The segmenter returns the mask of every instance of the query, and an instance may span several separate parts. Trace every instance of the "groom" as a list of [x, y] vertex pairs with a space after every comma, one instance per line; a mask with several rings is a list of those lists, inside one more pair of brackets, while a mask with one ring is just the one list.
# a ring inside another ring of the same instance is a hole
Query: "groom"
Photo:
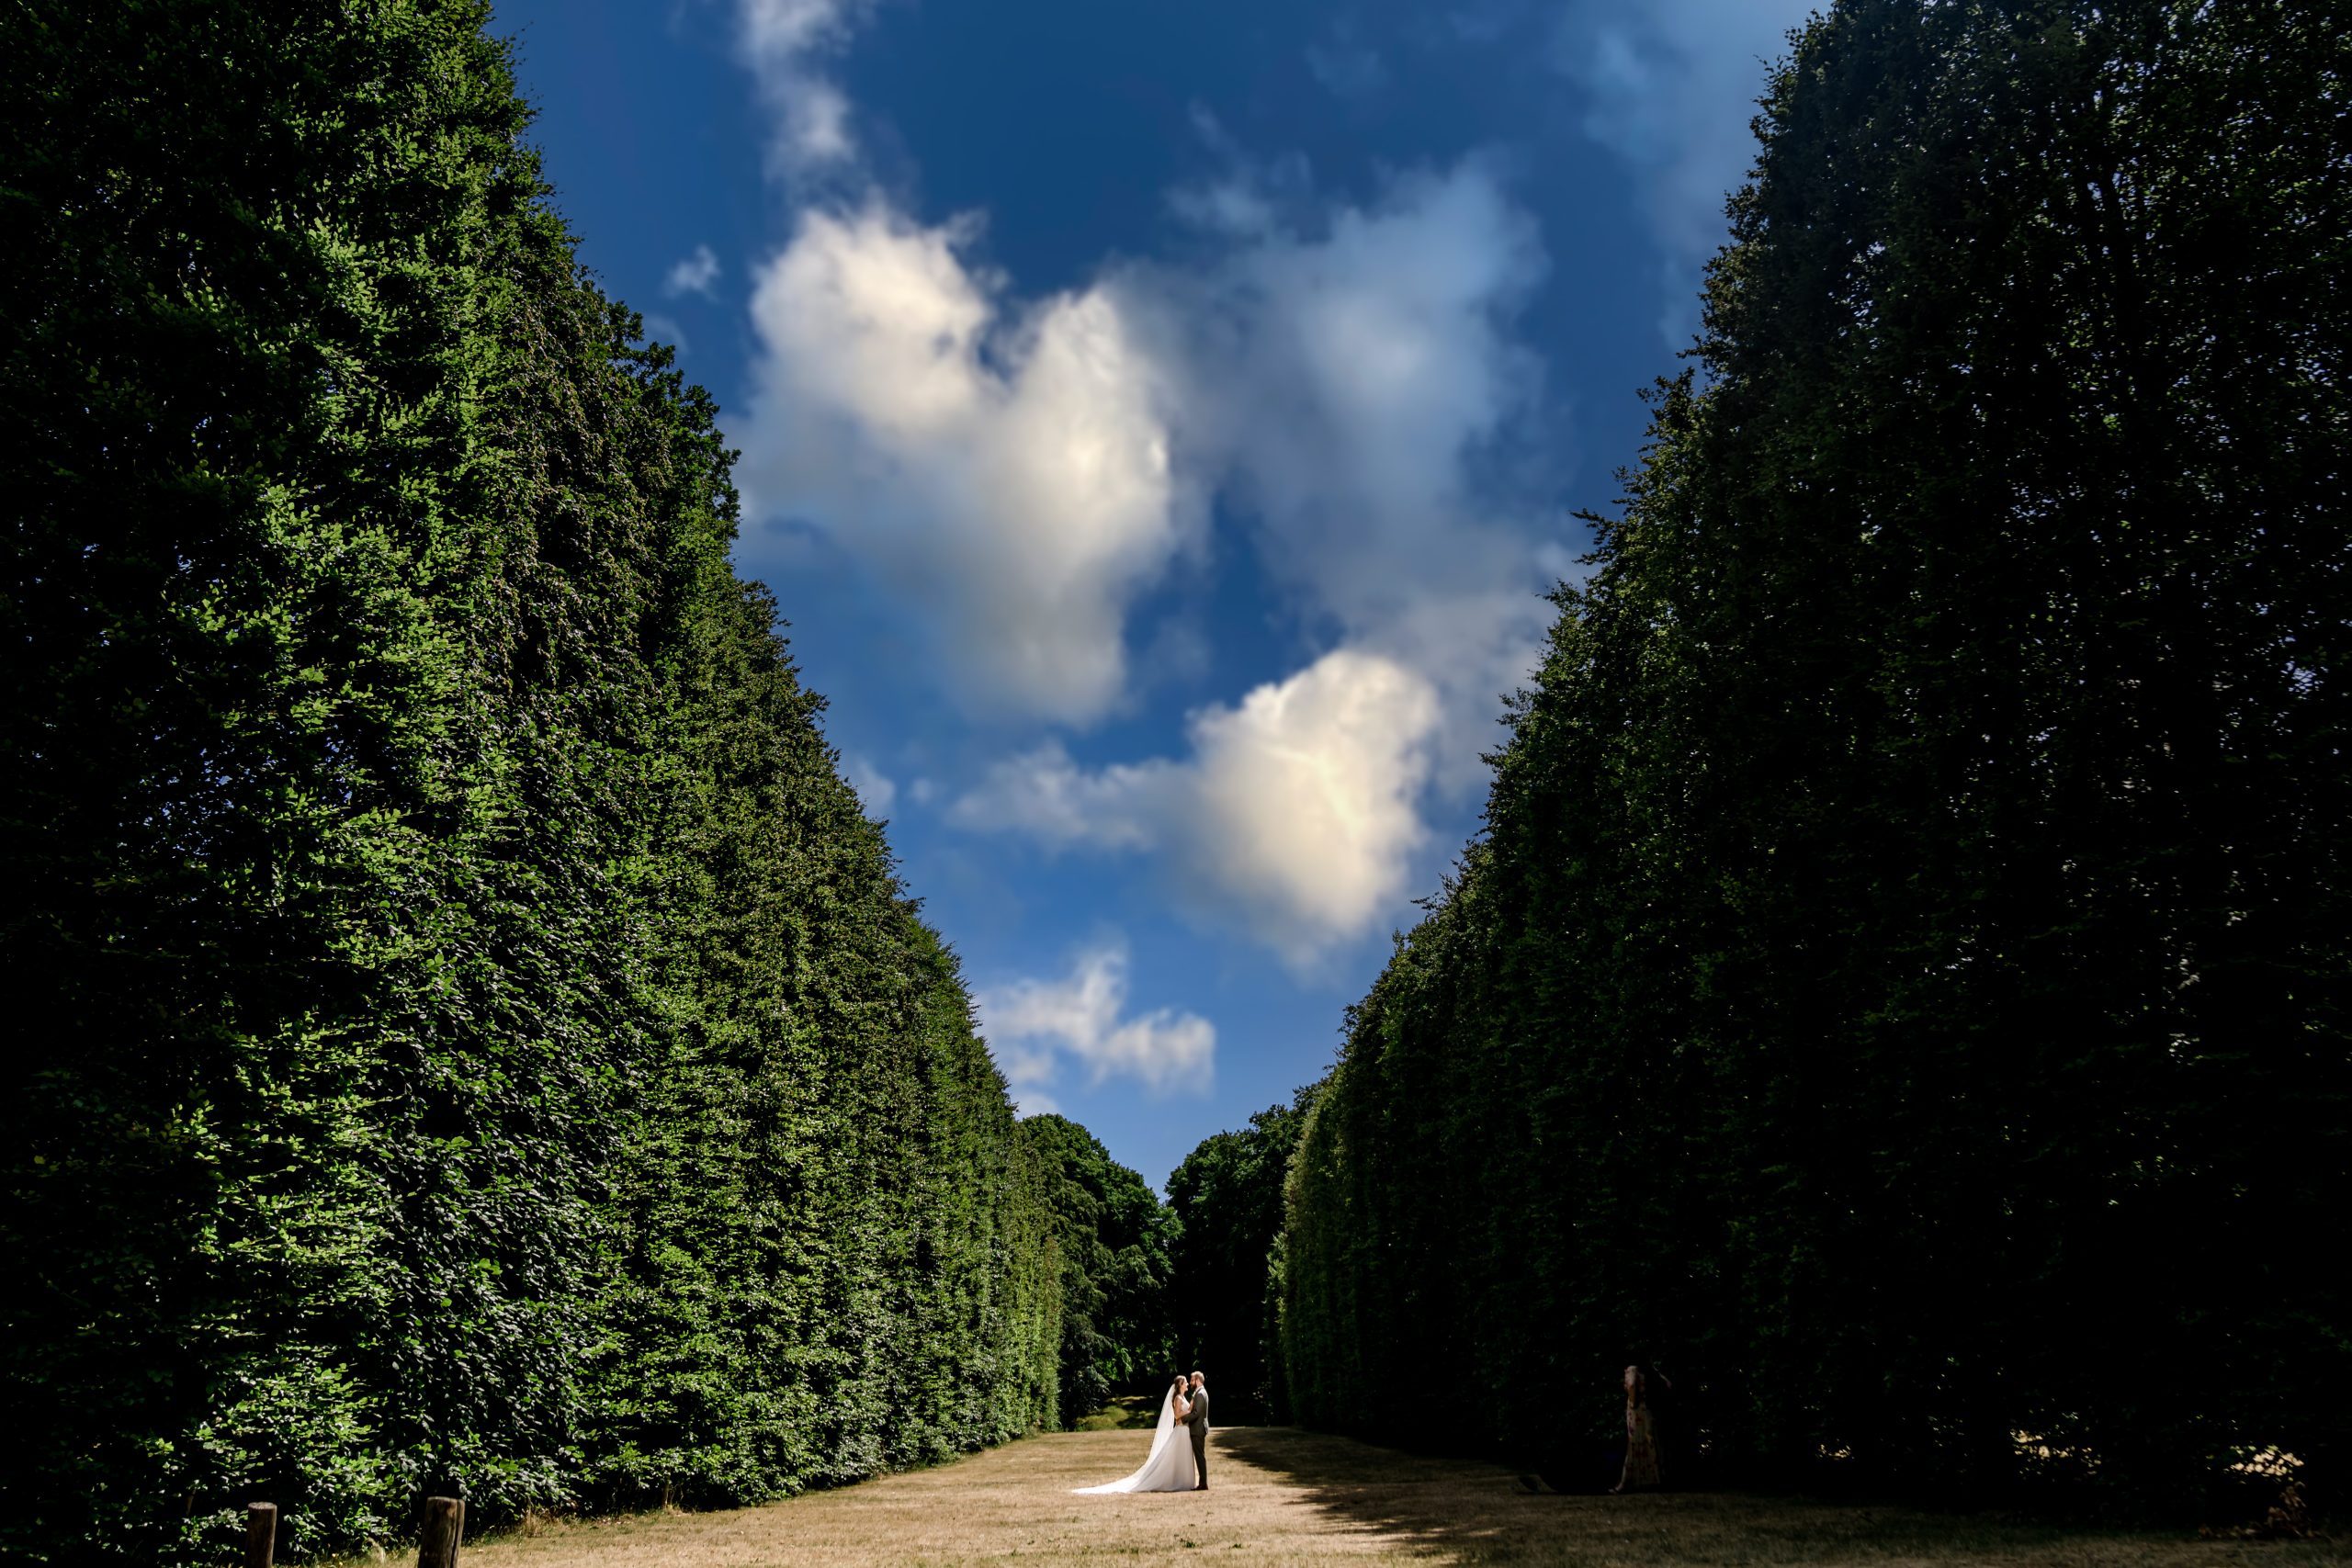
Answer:
[[1188, 1418], [1191, 1441], [1195, 1461], [1197, 1482], [1195, 1490], [1207, 1490], [1206, 1472], [1206, 1439], [1209, 1429], [1209, 1397], [1205, 1389], [1204, 1374], [1196, 1370], [1190, 1377], [1187, 1399], [1190, 1408]]

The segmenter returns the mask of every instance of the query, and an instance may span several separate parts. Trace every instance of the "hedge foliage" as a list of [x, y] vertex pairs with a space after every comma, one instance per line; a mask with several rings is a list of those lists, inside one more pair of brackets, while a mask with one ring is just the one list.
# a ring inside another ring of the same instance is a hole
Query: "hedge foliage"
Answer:
[[2352, 605], [2346, 495], [2352, 330], [2352, 39], [2317, 6], [2149, 0], [1841, 0], [1796, 35], [1762, 102], [1759, 159], [1709, 277], [1700, 368], [1658, 390], [1649, 447], [1511, 722], [1480, 840], [1361, 1004], [1289, 1176], [1282, 1325], [1292, 1396], [1315, 1424], [1381, 1428], [1384, 1392], [1409, 1368], [1419, 1435], [1600, 1481], [1624, 1362], [1666, 1363], [1711, 1461], [1752, 1472], [1832, 1464], [1905, 1485], [2086, 1484], [2134, 1506], [2192, 1506], [2286, 1454], [2339, 1498], [2352, 1447], [2352, 790], [2344, 657]]
[[946, 953], [899, 886], [884, 839], [843, 783], [776, 631], [777, 605], [729, 568], [737, 506], [712, 405], [581, 273], [524, 138], [527, 115], [480, 0], [35, 3], [0, 12], [7, 162], [0, 179], [8, 577], [0, 606], [0, 854], [8, 890], [0, 966], [27, 1054], [1, 1108], [0, 1403], [6, 1406], [0, 1551], [26, 1561], [219, 1559], [249, 1496], [279, 1502], [289, 1556], [408, 1531], [421, 1493], [458, 1489], [483, 1524], [537, 1506], [754, 1500], [975, 1448], [1055, 1420], [1061, 1269], [1043, 1187]]

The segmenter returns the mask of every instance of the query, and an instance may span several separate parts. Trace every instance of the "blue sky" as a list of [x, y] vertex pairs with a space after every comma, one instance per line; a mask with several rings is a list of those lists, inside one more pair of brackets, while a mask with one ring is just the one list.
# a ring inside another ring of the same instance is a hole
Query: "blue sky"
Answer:
[[1700, 265], [1723, 235], [1722, 196], [1745, 170], [1762, 64], [1807, 8], [1794, 0], [1477, 0], [1383, 6], [1222, 0], [505, 0], [493, 25], [515, 39], [548, 174], [587, 264], [719, 399], [748, 506], [738, 565], [775, 587], [806, 680], [831, 699], [827, 731], [976, 990], [984, 1029], [1024, 1109], [1069, 1113], [1157, 1184], [1193, 1144], [1321, 1075], [1354, 1001], [1476, 823], [1501, 696], [1524, 672], [1549, 616], [1541, 596], [1588, 545], [1573, 510], [1607, 505], [1643, 432], [1638, 392], [1690, 339]]

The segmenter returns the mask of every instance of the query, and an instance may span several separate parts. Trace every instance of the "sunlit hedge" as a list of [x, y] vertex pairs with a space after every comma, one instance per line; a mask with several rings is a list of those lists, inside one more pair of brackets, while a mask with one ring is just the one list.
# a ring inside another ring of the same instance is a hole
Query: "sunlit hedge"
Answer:
[[948, 954], [913, 915], [881, 836], [842, 780], [776, 632], [776, 604], [729, 570], [736, 506], [712, 405], [582, 275], [523, 138], [527, 116], [480, 3], [187, 4], [11, 6], [0, 18], [6, 245], [8, 581], [0, 604], [0, 840], [8, 898], [1, 958], [22, 1055], [4, 1107], [0, 1389], [13, 1455], [0, 1469], [0, 1551], [31, 1559], [221, 1560], [249, 1496], [278, 1502], [289, 1556], [407, 1531], [426, 1490], [461, 1491], [479, 1524], [539, 1506], [755, 1499], [970, 1450], [1054, 1419], [1059, 1270], [1038, 1180]]

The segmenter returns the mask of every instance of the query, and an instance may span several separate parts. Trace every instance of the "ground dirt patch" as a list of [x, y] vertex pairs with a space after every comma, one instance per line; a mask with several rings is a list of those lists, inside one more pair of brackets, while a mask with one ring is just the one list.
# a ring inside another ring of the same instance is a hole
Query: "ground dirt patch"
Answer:
[[1214, 1435], [1208, 1494], [1078, 1496], [1070, 1489], [1114, 1478], [1142, 1461], [1143, 1434], [1116, 1429], [1040, 1436], [939, 1467], [760, 1507], [699, 1514], [667, 1512], [550, 1525], [467, 1544], [466, 1568], [724, 1568], [1013, 1563], [1043, 1568], [1097, 1562], [1326, 1563], [1343, 1559], [1408, 1558], [1434, 1563], [1534, 1563], [1613, 1568], [1655, 1564], [2015, 1565], [2018, 1568], [2205, 1568], [2245, 1563], [2275, 1568], [2352, 1562], [2343, 1549], [2323, 1543], [2213, 1542], [2166, 1535], [2086, 1532], [1971, 1517], [1733, 1494], [1668, 1494], [1622, 1498], [1526, 1494], [1510, 1472], [1489, 1464], [1423, 1458], [1290, 1428], [1229, 1428]]

